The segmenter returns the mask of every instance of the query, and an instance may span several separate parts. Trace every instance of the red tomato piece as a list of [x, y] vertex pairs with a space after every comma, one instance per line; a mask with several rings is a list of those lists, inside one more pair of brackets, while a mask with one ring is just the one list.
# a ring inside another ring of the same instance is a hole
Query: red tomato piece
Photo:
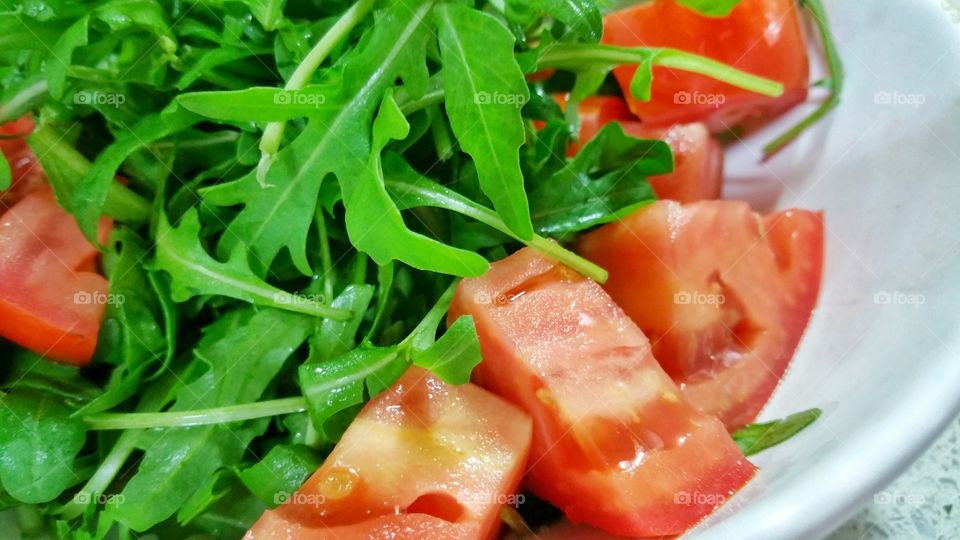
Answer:
[[247, 534], [246, 539], [296, 538], [307, 539], [486, 539], [499, 531], [499, 512], [516, 488], [528, 454], [532, 429], [530, 417], [515, 407], [475, 385], [450, 386], [420, 368], [411, 367], [392, 388], [369, 401], [319, 470], [284, 505], [266, 512]]
[[746, 203], [735, 201], [707, 201], [686, 205], [660, 200], [615, 223], [581, 237], [579, 252], [607, 269], [611, 275], [604, 287], [654, 343], [653, 353], [690, 401], [706, 412], [719, 416], [731, 430], [752, 421], [772, 394], [793, 355], [814, 304], [819, 289], [824, 231], [819, 213], [795, 210], [769, 217], [770, 231], [765, 230], [764, 222]]
[[96, 250], [85, 240], [72, 217], [59, 207], [50, 189], [43, 186], [26, 196], [0, 217], [0, 335], [51, 359], [82, 365], [90, 360], [96, 345], [102, 314], [106, 306], [108, 283], [104, 277], [90, 270], [95, 264]]
[[722, 423], [690, 405], [655, 360], [646, 337], [597, 284], [527, 248], [493, 265], [483, 277], [461, 281], [450, 310], [451, 320], [462, 314], [473, 315], [479, 333], [484, 360], [473, 373], [476, 382], [520, 406], [534, 417], [534, 436], [526, 482], [535, 493], [558, 506], [575, 523], [585, 522], [611, 533], [632, 536], [655, 536], [681, 533], [707, 515], [750, 478], [755, 470], [733, 443]]
[[[630, 109], [648, 125], [668, 125], [701, 121], [706, 123], [712, 131], [724, 131], [744, 121], [778, 114], [805, 100], [809, 84], [809, 67], [805, 40], [798, 17], [799, 8], [794, 0], [744, 0], [725, 18], [706, 17], [679, 5], [673, 0], [653, 0], [605, 16], [603, 42], [614, 45], [629, 46], [670, 47], [709, 57], [747, 72], [781, 82], [786, 90], [780, 97], [772, 98], [734, 87], [703, 75], [660, 67], [654, 67], [651, 101], [644, 103], [629, 97]], [[630, 96], [629, 85], [636, 70], [636, 66], [622, 66], [613, 71], [625, 95]]]
[[[619, 122], [627, 134], [640, 138], [660, 139], [668, 143], [673, 151], [675, 163], [674, 171], [668, 174], [653, 176], [648, 179], [658, 198], [687, 202], [719, 198], [722, 185], [724, 155], [721, 147], [703, 123], [679, 124], [668, 127], [650, 127], [638, 121], [621, 98], [609, 96], [595, 96], [580, 102], [578, 109], [581, 124], [579, 144], [571, 145], [571, 156], [581, 146], [591, 139], [606, 124], [613, 121]], [[563, 107], [565, 101], [562, 97], [557, 99]]]

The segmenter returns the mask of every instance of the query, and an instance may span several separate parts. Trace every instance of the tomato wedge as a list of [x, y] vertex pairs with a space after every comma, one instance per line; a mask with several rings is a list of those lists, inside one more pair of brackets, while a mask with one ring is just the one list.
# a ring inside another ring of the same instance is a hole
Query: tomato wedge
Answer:
[[822, 265], [823, 239], [822, 216], [815, 212], [792, 210], [770, 216], [765, 221], [741, 201], [707, 201], [685, 205], [665, 200], [636, 211], [620, 223], [608, 225], [581, 238], [579, 252], [609, 270], [610, 278], [604, 287], [653, 342], [653, 353], [690, 401], [706, 412], [719, 416], [731, 430], [752, 421], [772, 394], [793, 355], [814, 306], [819, 289]]
[[27, 195], [0, 217], [0, 310], [0, 335], [51, 359], [81, 365], [89, 361], [95, 349], [102, 315], [108, 299], [108, 282], [104, 277], [92, 271], [97, 255], [96, 249], [86, 241], [72, 217], [59, 207], [49, 187], [43, 186]]
[[493, 265], [483, 277], [461, 281], [450, 310], [451, 320], [462, 314], [473, 315], [479, 333], [484, 360], [474, 372], [476, 382], [520, 406], [534, 417], [534, 436], [526, 482], [535, 493], [561, 508], [573, 523], [585, 522], [611, 533], [632, 536], [655, 536], [681, 533], [708, 514], [751, 477], [756, 469], [746, 460], [718, 420], [695, 409], [658, 365], [646, 337], [597, 284], [527, 248]]
[[[702, 75], [660, 67], [654, 67], [651, 101], [643, 102], [632, 98], [628, 99], [630, 109], [648, 125], [671, 125], [675, 123], [704, 122], [715, 132], [726, 130], [748, 120], [776, 115], [806, 99], [809, 82], [809, 67], [804, 36], [799, 22], [797, 2], [793, 0], [742, 0], [725, 19], [706, 17], [679, 5], [673, 0], [653, 0], [605, 16], [603, 39], [605, 43], [623, 46], [669, 47], [707, 56], [745, 71], [780, 82], [786, 90], [780, 97], [771, 98], [743, 90]], [[630, 96], [629, 84], [636, 70], [636, 66], [622, 66], [613, 71], [625, 95]]]
[[320, 469], [283, 505], [265, 513], [246, 535], [247, 539], [286, 538], [317, 539], [483, 539], [491, 537], [500, 527], [499, 511], [516, 489], [528, 453], [532, 430], [530, 417], [515, 407], [475, 385], [450, 386], [418, 367], [411, 367], [392, 388], [368, 402]]
[[35, 156], [26, 143], [25, 137], [34, 129], [34, 123], [29, 117], [25, 116], [15, 121], [0, 125], [0, 149], [10, 165], [12, 177], [12, 183], [8, 190], [0, 191], [0, 214], [5, 209], [10, 207], [27, 194], [45, 183], [45, 178]]
[[[653, 176], [648, 179], [658, 198], [687, 202], [719, 198], [722, 185], [724, 155], [721, 147], [703, 123], [679, 124], [668, 127], [650, 127], [638, 121], [622, 98], [609, 96], [595, 96], [586, 99], [578, 105], [578, 111], [581, 125], [579, 144], [571, 145], [571, 154], [588, 141], [606, 124], [613, 121], [619, 122], [627, 134], [637, 137], [663, 140], [670, 145], [674, 155], [675, 165], [674, 171], [668, 174]], [[562, 97], [557, 100], [564, 106], [566, 101]]]

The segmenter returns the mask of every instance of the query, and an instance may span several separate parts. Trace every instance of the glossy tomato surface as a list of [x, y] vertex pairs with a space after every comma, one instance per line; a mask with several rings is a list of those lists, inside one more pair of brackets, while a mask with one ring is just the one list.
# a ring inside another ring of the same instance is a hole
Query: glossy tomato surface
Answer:
[[42, 186], [27, 195], [0, 216], [0, 335], [51, 359], [77, 364], [87, 364], [95, 350], [102, 314], [107, 304], [108, 284], [106, 279], [94, 271], [97, 251], [83, 236], [72, 217], [58, 205], [49, 187]]
[[669, 144], [674, 156], [674, 171], [667, 174], [647, 178], [659, 198], [687, 202], [719, 198], [722, 185], [724, 155], [721, 147], [703, 123], [677, 124], [667, 127], [651, 127], [639, 122], [622, 98], [609, 96], [594, 96], [586, 99], [578, 105], [578, 111], [581, 125], [579, 143], [571, 146], [571, 153], [595, 136], [603, 126], [612, 121], [619, 122], [627, 134], [640, 138], [657, 139], [663, 140]]
[[794, 353], [819, 292], [823, 244], [822, 219], [817, 213], [794, 210], [764, 220], [741, 201], [707, 201], [685, 205], [661, 200], [623, 219], [584, 236], [577, 247], [583, 255], [608, 269], [611, 275], [604, 287], [653, 342], [654, 355], [690, 400], [702, 410], [720, 417], [731, 430], [753, 420], [775, 389]]
[[522, 407], [534, 417], [534, 436], [526, 482], [534, 492], [561, 508], [573, 523], [586, 522], [616, 535], [651, 536], [681, 533], [699, 521], [748, 480], [755, 470], [733, 443], [720, 421], [690, 406], [653, 357], [648, 339], [597, 284], [527, 248], [493, 265], [486, 275], [460, 282], [449, 316], [473, 315], [479, 333], [484, 360], [474, 372], [476, 382]]
[[[772, 98], [734, 87], [706, 76], [655, 66], [653, 74], [652, 98], [648, 103], [628, 98], [631, 110], [647, 124], [665, 126], [676, 123], [705, 122], [714, 132], [728, 130], [744, 121], [775, 115], [806, 99], [809, 82], [809, 68], [805, 40], [799, 20], [799, 8], [795, 0], [742, 0], [726, 18], [706, 17], [679, 5], [673, 0], [653, 0], [609, 14], [604, 19], [604, 43], [622, 46], [670, 47], [706, 56], [747, 72], [781, 82], [786, 90], [780, 97]], [[636, 70], [636, 66], [622, 66], [613, 71], [624, 93], [629, 96], [629, 84]]]
[[12, 182], [10, 187], [6, 190], [0, 191], [0, 214], [27, 194], [45, 183], [45, 178], [35, 156], [26, 143], [26, 136], [34, 129], [34, 123], [29, 117], [25, 116], [15, 121], [0, 125], [0, 148], [11, 169]]
[[361, 539], [376, 538], [415, 539], [480, 539], [489, 538], [499, 530], [501, 506], [510, 502], [528, 455], [532, 429], [530, 418], [519, 409], [473, 384], [452, 387], [419, 368], [411, 367], [393, 387], [369, 401], [317, 472], [284, 505], [265, 513], [246, 535], [250, 539], [299, 538]]

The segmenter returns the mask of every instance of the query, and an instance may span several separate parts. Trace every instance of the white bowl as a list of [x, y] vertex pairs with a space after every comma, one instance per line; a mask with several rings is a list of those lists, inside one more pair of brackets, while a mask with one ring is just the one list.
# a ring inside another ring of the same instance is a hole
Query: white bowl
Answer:
[[855, 2], [837, 0], [825, 2], [848, 73], [842, 104], [828, 119], [764, 166], [758, 163], [759, 148], [776, 133], [776, 127], [754, 136], [732, 151], [728, 195], [762, 194], [777, 207], [823, 208], [826, 215], [826, 266], [819, 304], [789, 373], [762, 415], [772, 418], [816, 406], [825, 410], [819, 422], [792, 440], [755, 458], [762, 470], [751, 484], [685, 538], [705, 539], [741, 539], [820, 538], [830, 533], [910, 465], [960, 410], [960, 25], [960, 0], [895, 0]]

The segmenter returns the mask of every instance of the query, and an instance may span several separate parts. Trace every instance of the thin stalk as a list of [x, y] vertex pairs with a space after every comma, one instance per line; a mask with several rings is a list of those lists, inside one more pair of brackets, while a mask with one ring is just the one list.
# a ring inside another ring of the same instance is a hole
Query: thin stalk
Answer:
[[198, 410], [155, 413], [99, 413], [84, 417], [88, 430], [119, 430], [165, 428], [199, 426], [229, 423], [303, 412], [308, 408], [304, 397], [292, 397], [253, 403]]
[[326, 302], [331, 302], [333, 298], [333, 291], [334, 271], [326, 223], [326, 217], [322, 208], [318, 205], [316, 222], [319, 238], [321, 262], [323, 274], [322, 278]]
[[765, 160], [783, 148], [795, 139], [805, 130], [816, 123], [839, 105], [844, 84], [845, 75], [842, 60], [838, 52], [828, 21], [826, 12], [820, 0], [803, 0], [799, 2], [811, 13], [821, 38], [827, 63], [829, 76], [826, 82], [829, 94], [826, 100], [813, 112], [793, 127], [763, 147]]
[[69, 520], [81, 516], [92, 500], [107, 490], [136, 447], [136, 441], [139, 431], [125, 431], [119, 437], [111, 450], [103, 460], [97, 469], [82, 488], [73, 497], [70, 502], [63, 505], [58, 512], [64, 519]]
[[[298, 90], [303, 88], [309, 81], [313, 74], [336, 46], [346, 38], [355, 26], [363, 20], [371, 10], [376, 0], [359, 0], [351, 6], [315, 45], [297, 67], [283, 88], [287, 90]], [[285, 128], [286, 122], [271, 122], [266, 126], [260, 142], [261, 158], [257, 168], [257, 178], [262, 187], [267, 187], [266, 176], [279, 148]]]

